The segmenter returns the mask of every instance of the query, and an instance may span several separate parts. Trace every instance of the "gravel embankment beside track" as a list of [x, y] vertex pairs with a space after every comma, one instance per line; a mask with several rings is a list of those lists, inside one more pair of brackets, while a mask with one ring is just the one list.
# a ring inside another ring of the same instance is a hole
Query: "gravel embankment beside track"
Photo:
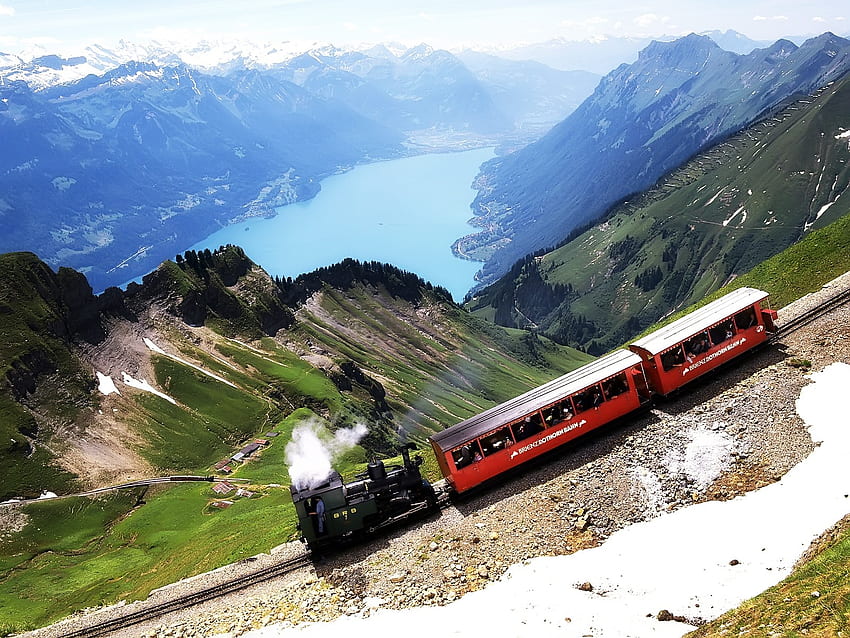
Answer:
[[[120, 636], [197, 637], [228, 633], [233, 636], [268, 623], [329, 620], [342, 614], [368, 615], [375, 607], [403, 608], [418, 605], [443, 605], [498, 578], [512, 564], [537, 556], [568, 553], [603, 542], [610, 534], [630, 524], [699, 501], [731, 498], [779, 479], [813, 449], [813, 444], [795, 409], [795, 400], [808, 380], [800, 361], [809, 360], [814, 371], [836, 361], [850, 362], [850, 307], [844, 306], [700, 382], [672, 401], [662, 402], [649, 411], [605, 431], [515, 477], [467, 499], [420, 523], [336, 555], [326, 556], [314, 565], [286, 577], [152, 622], [123, 630]], [[159, 596], [177, 596], [229, 574], [300, 550], [299, 544], [279, 547], [276, 554], [177, 584], [161, 592]], [[823, 289], [780, 311], [780, 325], [841, 289], [850, 288], [850, 272]], [[49, 638], [62, 635], [62, 624], [27, 635]], [[91, 622], [92, 615], [73, 619], [71, 623]]]

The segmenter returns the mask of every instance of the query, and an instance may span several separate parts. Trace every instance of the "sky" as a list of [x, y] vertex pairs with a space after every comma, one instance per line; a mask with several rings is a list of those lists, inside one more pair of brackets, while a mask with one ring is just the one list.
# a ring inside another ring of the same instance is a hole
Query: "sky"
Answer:
[[850, 9], [845, 0], [715, 0], [711, 2], [684, 0], [426, 0], [149, 0], [133, 3], [113, 0], [0, 0], [0, 52], [18, 53], [38, 46], [65, 54], [94, 43], [108, 45], [122, 39], [132, 42], [248, 39], [261, 42], [328, 42], [338, 46], [389, 41], [412, 45], [424, 42], [436, 47], [453, 49], [474, 45], [490, 47], [545, 41], [557, 37], [580, 40], [611, 36], [678, 36], [693, 32], [734, 29], [755, 40], [775, 40], [781, 37], [819, 34], [828, 30], [842, 36], [850, 33]]
[[[343, 616], [333, 622], [309, 624], [294, 628], [275, 625], [245, 634], [243, 638], [335, 638], [339, 636], [397, 636], [399, 627], [405, 627], [407, 635], [561, 638], [616, 638], [679, 637], [695, 628], [687, 623], [657, 621], [657, 613], [665, 608], [675, 615], [711, 620], [785, 578], [812, 541], [847, 513], [850, 501], [850, 476], [845, 469], [850, 451], [850, 422], [844, 397], [850, 381], [850, 365], [838, 362], [812, 375], [813, 383], [803, 388], [796, 409], [808, 427], [813, 440], [822, 444], [777, 482], [729, 501], [713, 501], [687, 507], [617, 531], [601, 546], [565, 556], [539, 558], [512, 567], [500, 580], [445, 607], [422, 607], [399, 611], [379, 609], [370, 617]], [[592, 591], [578, 590], [579, 583], [592, 584]]]

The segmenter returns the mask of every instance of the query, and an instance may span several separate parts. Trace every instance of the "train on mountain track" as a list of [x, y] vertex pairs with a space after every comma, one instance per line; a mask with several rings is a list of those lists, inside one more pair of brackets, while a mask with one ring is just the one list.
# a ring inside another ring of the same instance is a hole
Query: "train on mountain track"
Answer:
[[433, 486], [419, 473], [422, 457], [410, 457], [410, 445], [402, 450], [403, 465], [386, 468], [381, 460], [370, 464], [366, 472], [347, 484], [334, 472], [324, 484], [311, 488], [290, 487], [303, 539], [312, 549], [340, 544], [436, 508], [453, 494], [463, 494], [585, 434], [646, 407], [657, 397], [666, 397], [710, 371], [764, 343], [776, 330], [777, 313], [767, 306], [768, 293], [750, 288], [740, 288], [629, 344], [627, 348], [617, 350], [575, 370], [431, 436], [430, 443], [444, 479]]

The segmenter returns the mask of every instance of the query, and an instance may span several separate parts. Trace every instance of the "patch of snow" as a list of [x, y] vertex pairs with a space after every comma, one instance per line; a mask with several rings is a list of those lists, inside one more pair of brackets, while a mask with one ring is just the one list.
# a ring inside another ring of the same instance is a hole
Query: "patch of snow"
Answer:
[[745, 206], [741, 206], [728, 218], [721, 223], [725, 228], [738, 214], [743, 213], [741, 224], [745, 221], [747, 213], [744, 207]]
[[57, 494], [51, 491], [44, 491], [39, 495], [38, 500], [42, 500], [51, 499], [57, 498]]
[[725, 186], [719, 190], [704, 206], [706, 207], [712, 204], [720, 195], [727, 187]]
[[123, 382], [124, 384], [156, 395], [176, 405], [176, 401], [171, 397], [157, 390], [149, 383], [145, 379], [139, 380], [135, 379], [125, 372], [123, 372]]
[[689, 441], [682, 455], [669, 455], [665, 460], [668, 469], [672, 472], [686, 475], [701, 491], [706, 488], [726, 469], [731, 465], [732, 453], [736, 447], [735, 440], [724, 431], [714, 431], [704, 428], [697, 428], [688, 432]]
[[634, 491], [636, 491], [643, 502], [646, 510], [647, 518], [660, 514], [664, 509], [663, 489], [659, 478], [650, 470], [642, 466], [637, 466], [630, 470], [629, 474], [633, 480]]
[[119, 390], [117, 389], [111, 376], [105, 375], [99, 372], [96, 372], [98, 383], [98, 390], [104, 395], [108, 395], [112, 393], [120, 394]]
[[806, 231], [810, 230], [814, 224], [832, 205], [837, 202], [833, 201], [822, 206], [817, 213], [814, 220], [805, 224], [804, 229]]
[[238, 387], [231, 382], [194, 364], [172, 354], [168, 353], [152, 342], [149, 338], [145, 337], [143, 340], [146, 346], [152, 351], [167, 357], [182, 364], [197, 370], [202, 373], [212, 378], [235, 388]]
[[53, 179], [51, 183], [58, 191], [62, 192], [68, 190], [72, 185], [76, 183], [76, 179], [67, 177], [61, 176]]
[[[789, 471], [780, 481], [730, 501], [701, 503], [629, 527], [612, 535], [603, 545], [567, 556], [538, 558], [512, 567], [500, 581], [444, 607], [422, 607], [400, 610], [378, 609], [367, 619], [346, 615], [334, 621], [291, 628], [274, 625], [242, 635], [248, 638], [299, 636], [314, 638], [344, 635], [392, 635], [400, 626], [427, 627], [429, 634], [451, 636], [494, 635], [576, 638], [591, 635], [597, 638], [679, 637], [695, 628], [691, 624], [657, 621], [655, 617], [662, 608], [687, 618], [710, 620], [782, 580], [812, 540], [846, 514], [850, 481], [845, 462], [850, 454], [850, 419], [843, 399], [850, 382], [850, 365], [839, 362], [812, 376], [814, 382], [803, 389], [797, 404], [798, 413], [808, 425], [812, 438], [821, 443], [808, 458]], [[594, 591], [580, 591], [577, 584], [590, 581]]]

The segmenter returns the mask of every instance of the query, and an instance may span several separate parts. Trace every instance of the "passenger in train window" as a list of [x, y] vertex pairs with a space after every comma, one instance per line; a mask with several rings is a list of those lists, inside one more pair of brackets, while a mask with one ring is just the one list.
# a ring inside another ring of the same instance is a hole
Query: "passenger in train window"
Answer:
[[604, 394], [607, 399], [610, 399], [620, 395], [628, 391], [628, 384], [624, 374], [620, 374], [602, 383], [602, 387]]
[[516, 435], [518, 441], [527, 438], [532, 434], [530, 424], [530, 417], [526, 417], [525, 419], [516, 426]]
[[598, 387], [594, 386], [591, 392], [591, 403], [596, 410], [605, 400], [601, 392]]
[[467, 444], [458, 449], [453, 452], [453, 458], [457, 469], [460, 469], [470, 464], [473, 458], [471, 447]]
[[661, 361], [664, 371], [669, 371], [677, 366], [683, 365], [685, 360], [681, 346], [676, 346], [676, 347], [661, 355]]
[[754, 326], [757, 322], [755, 312], [752, 307], [740, 312], [735, 315], [735, 322], [738, 328], [743, 330]]
[[732, 320], [728, 320], [710, 329], [709, 333], [712, 343], [716, 345], [730, 339], [734, 336]]
[[707, 334], [703, 332], [690, 340], [685, 347], [687, 355], [686, 359], [690, 362], [697, 356], [706, 352], [710, 349], [710, 346]]
[[481, 454], [477, 449], [474, 453], [473, 458], [473, 462], [477, 462], [481, 461], [483, 457], [482, 456]]
[[589, 405], [586, 401], [587, 397], [583, 392], [582, 394], [578, 394], [573, 397], [574, 403], [577, 413], [580, 413], [588, 409]]
[[492, 454], [500, 451], [513, 444], [509, 427], [505, 427], [482, 439], [480, 441], [484, 456], [488, 456]]

